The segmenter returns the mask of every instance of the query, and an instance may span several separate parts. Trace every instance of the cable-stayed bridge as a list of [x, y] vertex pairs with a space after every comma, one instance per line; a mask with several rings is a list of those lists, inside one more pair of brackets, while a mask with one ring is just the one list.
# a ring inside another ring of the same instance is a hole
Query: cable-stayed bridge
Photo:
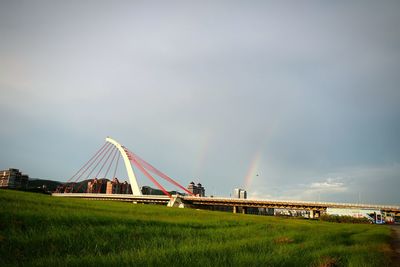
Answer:
[[[321, 213], [325, 211], [329, 208], [347, 208], [370, 209], [378, 209], [385, 212], [393, 213], [400, 217], [400, 206], [377, 205], [346, 203], [318, 202], [283, 200], [241, 199], [231, 198], [209, 197], [200, 197], [195, 195], [176, 181], [156, 168], [152, 165], [110, 137], [107, 137], [104, 145], [68, 180], [66, 184], [56, 192], [52, 196], [108, 200], [125, 201], [137, 203], [145, 203], [162, 204], [170, 206], [201, 208], [225, 207], [225, 209], [231, 209], [234, 213], [240, 209], [244, 214], [250, 208], [292, 209], [293, 210], [308, 210], [312, 215]], [[115, 178], [119, 163], [120, 157], [123, 160], [129, 181], [130, 185], [129, 191], [125, 189], [125, 194], [111, 193], [111, 190], [100, 193], [104, 185], [99, 177], [106, 178], [112, 169], [114, 169], [112, 178]], [[164, 195], [143, 195], [139, 187], [134, 170], [132, 165], [154, 184]], [[179, 194], [173, 195], [163, 186], [158, 181], [156, 177], [162, 179], [171, 185], [183, 191], [184, 195]], [[91, 188], [91, 193], [87, 193], [89, 189], [84, 190], [84, 181], [86, 181], [95, 173], [93, 181], [98, 182], [97, 187]]]

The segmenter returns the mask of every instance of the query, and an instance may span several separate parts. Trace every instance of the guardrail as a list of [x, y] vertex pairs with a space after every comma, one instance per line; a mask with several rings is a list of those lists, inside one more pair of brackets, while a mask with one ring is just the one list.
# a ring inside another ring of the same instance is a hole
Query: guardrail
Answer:
[[129, 194], [113, 194], [93, 193], [52, 193], [52, 196], [59, 197], [77, 198], [81, 198], [101, 200], [109, 200], [124, 201], [128, 201], [142, 203], [161, 203], [165, 204], [169, 202], [170, 198], [168, 196], [160, 195], [148, 195], [136, 196]]
[[317, 207], [326, 208], [330, 207], [341, 208], [350, 208], [373, 209], [388, 210], [396, 212], [400, 212], [400, 206], [388, 205], [365, 204], [351, 203], [320, 202], [304, 201], [283, 200], [263, 199], [240, 199], [230, 198], [198, 197], [184, 196], [183, 199], [185, 201], [189, 201], [215, 203], [222, 203], [220, 204], [229, 203], [232, 205], [239, 205], [246, 206], [244, 205], [257, 206], [267, 205], [296, 206], [302, 206]]
[[[189, 202], [206, 205], [241, 206], [256, 207], [269, 206], [273, 206], [277, 208], [281, 207], [306, 208], [318, 208], [322, 209], [331, 208], [350, 208], [373, 209], [377, 209], [385, 211], [400, 212], [400, 206], [388, 205], [365, 204], [351, 203], [320, 202], [305, 201], [285, 200], [261, 199], [246, 199], [211, 197], [178, 196], [185, 202]], [[97, 199], [110, 200], [129, 201], [143, 203], [167, 203], [171, 199], [167, 196], [161, 195], [148, 195], [136, 196], [128, 194], [124, 194], [80, 193], [53, 193], [52, 195], [56, 197], [67, 197], [78, 198]]]

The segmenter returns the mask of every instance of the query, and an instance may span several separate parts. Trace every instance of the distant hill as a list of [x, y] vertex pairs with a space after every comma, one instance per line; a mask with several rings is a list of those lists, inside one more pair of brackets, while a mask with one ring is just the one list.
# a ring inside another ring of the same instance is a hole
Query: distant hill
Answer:
[[[43, 191], [54, 192], [58, 186], [63, 185], [66, 183], [64, 182], [57, 181], [45, 179], [30, 178], [28, 183], [28, 187], [27, 190], [30, 191], [35, 191], [39, 190]], [[76, 189], [80, 188], [79, 192], [86, 192], [88, 182], [92, 180], [93, 179], [88, 179], [79, 182], [73, 187]]]
[[[28, 187], [27, 191], [33, 191], [54, 192], [58, 186], [66, 184], [63, 182], [45, 179], [31, 178], [29, 180]], [[164, 194], [161, 190], [147, 186], [143, 186], [142, 189], [142, 194], [147, 195], [164, 195]], [[87, 183], [93, 179], [87, 179], [77, 183], [74, 187], [75, 191], [76, 190], [80, 187], [79, 192], [86, 192], [87, 190]], [[172, 191], [168, 191], [171, 195], [178, 194], [183, 194], [179, 192], [174, 190]]]
[[[144, 186], [141, 188], [142, 194], [147, 195], [164, 195], [163, 191], [158, 189], [153, 188], [149, 186]], [[183, 195], [183, 194], [177, 191], [167, 191], [172, 195], [178, 194]]]
[[63, 184], [62, 182], [51, 180], [44, 179], [40, 179], [30, 178], [28, 184], [28, 190], [41, 189], [47, 189], [44, 191], [48, 191], [53, 192], [57, 187], [58, 186]]

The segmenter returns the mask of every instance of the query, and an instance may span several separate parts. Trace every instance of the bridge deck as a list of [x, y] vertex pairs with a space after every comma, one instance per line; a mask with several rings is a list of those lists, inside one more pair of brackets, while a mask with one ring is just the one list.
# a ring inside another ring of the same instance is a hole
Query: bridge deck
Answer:
[[153, 203], [166, 204], [168, 203], [170, 199], [168, 196], [162, 195], [148, 195], [136, 196], [128, 194], [104, 194], [98, 193], [100, 194], [80, 193], [53, 193], [52, 196], [58, 197], [81, 198], [91, 199], [104, 200], [126, 201], [128, 202], [149, 203]]
[[[289, 200], [268, 200], [246, 199], [203, 197], [180, 196], [184, 203], [195, 205], [222, 206], [252, 207], [271, 208], [293, 209], [314, 210], [325, 210], [328, 208], [348, 208], [371, 209], [377, 209], [388, 212], [400, 213], [400, 206], [379, 205], [371, 204], [340, 203], [326, 202], [295, 201]], [[160, 195], [147, 195], [137, 196], [126, 194], [100, 194], [78, 193], [54, 193], [51, 195], [58, 197], [67, 197], [80, 198], [95, 199], [110, 200], [125, 201], [141, 203], [148, 203], [167, 204], [170, 199], [168, 196]]]
[[379, 205], [371, 204], [342, 203], [324, 202], [297, 201], [287, 200], [268, 200], [246, 199], [225, 198], [197, 197], [186, 196], [181, 198], [183, 198], [184, 202], [188, 202], [199, 205], [215, 205], [228, 206], [251, 207], [278, 208], [287, 209], [305, 209], [324, 210], [327, 208], [348, 208], [371, 209], [378, 209], [389, 212], [393, 212], [400, 213], [400, 206]]

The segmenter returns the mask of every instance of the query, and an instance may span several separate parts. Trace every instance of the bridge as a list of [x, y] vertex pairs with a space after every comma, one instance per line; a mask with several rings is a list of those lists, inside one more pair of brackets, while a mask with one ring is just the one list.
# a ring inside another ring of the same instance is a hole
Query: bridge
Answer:
[[[106, 142], [86, 164], [80, 168], [78, 172], [68, 180], [65, 186], [52, 195], [56, 197], [85, 198], [85, 199], [122, 201], [136, 203], [149, 204], [158, 204], [167, 205], [171, 207], [181, 207], [228, 210], [236, 213], [240, 210], [243, 214], [252, 208], [285, 209], [292, 210], [308, 210], [310, 217], [319, 216], [320, 212], [324, 212], [329, 208], [341, 208], [374, 209], [394, 214], [400, 217], [400, 206], [377, 205], [346, 203], [319, 202], [283, 200], [240, 199], [232, 198], [208, 197], [200, 197], [195, 195], [173, 179], [157, 169], [152, 165], [111, 138], [107, 137]], [[130, 194], [100, 193], [100, 190], [89, 193], [81, 192], [82, 184], [76, 188], [78, 182], [86, 173], [90, 178], [90, 175], [97, 171], [96, 177], [98, 177], [103, 169], [106, 170], [103, 177], [106, 177], [114, 163], [115, 166], [114, 177], [118, 166], [119, 156], [116, 162], [115, 160], [116, 156], [118, 152], [123, 159], [130, 184]], [[165, 195], [143, 195], [140, 189], [134, 172], [131, 163], [159, 189]], [[172, 195], [156, 180], [154, 176], [158, 176], [171, 184], [184, 191], [186, 195]], [[108, 168], [103, 168], [108, 164]]]
[[[103, 146], [66, 182], [65, 186], [58, 188], [57, 193], [84, 193], [84, 182], [88, 180], [98, 183], [96, 187], [90, 189], [91, 193], [101, 193], [102, 186], [100, 178], [106, 178], [110, 172], [111, 168], [114, 167], [114, 174], [112, 177], [115, 179], [120, 157], [122, 157], [128, 177], [130, 185], [128, 190], [124, 190], [135, 196], [141, 196], [143, 195], [139, 187], [132, 165], [134, 166], [146, 177], [167, 197], [172, 198], [171, 194], [156, 180], [154, 176], [157, 176], [162, 179], [178, 188], [190, 196], [194, 194], [170, 177], [162, 172], [146, 161], [110, 137], [107, 137]], [[95, 174], [93, 179], [90, 178]]]
[[398, 216], [400, 216], [400, 206], [365, 204], [344, 203], [322, 202], [301, 201], [283, 200], [240, 199], [230, 198], [208, 197], [202, 197], [175, 195], [171, 198], [167, 196], [157, 195], [145, 195], [137, 196], [125, 194], [99, 194], [77, 193], [54, 193], [51, 195], [58, 197], [81, 198], [96, 200], [109, 200], [129, 202], [144, 204], [160, 204], [178, 207], [202, 208], [207, 207], [229, 207], [235, 214], [241, 207], [242, 213], [246, 213], [248, 208], [268, 208], [277, 209], [300, 210], [305, 210], [310, 211], [314, 214], [318, 214], [327, 210], [327, 208], [346, 208], [369, 209], [375, 209], [390, 213], [394, 213]]

